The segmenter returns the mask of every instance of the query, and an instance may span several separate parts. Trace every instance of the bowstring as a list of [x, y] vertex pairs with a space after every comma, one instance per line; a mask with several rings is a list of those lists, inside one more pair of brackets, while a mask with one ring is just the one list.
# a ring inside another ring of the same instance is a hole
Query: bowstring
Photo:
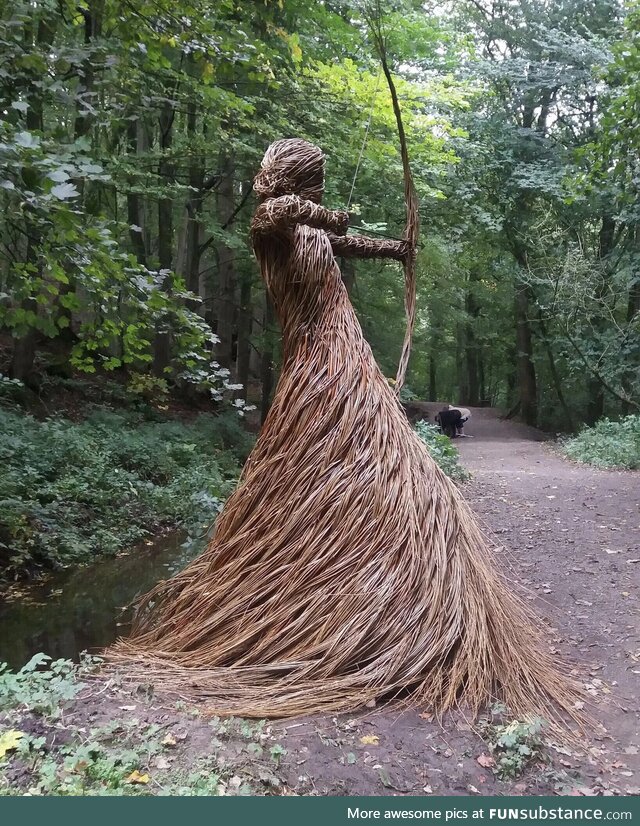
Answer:
[[351, 205], [352, 199], [359, 170], [363, 157], [366, 146], [371, 125], [375, 102], [379, 87], [382, 69], [379, 69], [376, 81], [376, 85], [372, 96], [368, 119], [363, 139], [357, 161], [351, 185], [349, 196], [346, 207], [347, 213]]

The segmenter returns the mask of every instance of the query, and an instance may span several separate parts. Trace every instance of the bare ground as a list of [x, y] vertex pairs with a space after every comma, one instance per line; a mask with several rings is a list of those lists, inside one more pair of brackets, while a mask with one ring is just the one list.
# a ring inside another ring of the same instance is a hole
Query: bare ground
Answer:
[[[601, 724], [580, 750], [550, 743], [521, 775], [503, 781], [496, 776], [483, 722], [472, 724], [460, 713], [448, 716], [441, 725], [423, 710], [387, 706], [341, 716], [321, 716], [268, 724], [261, 732], [247, 735], [208, 719], [205, 709], [177, 710], [174, 703], [127, 692], [113, 683], [92, 687], [65, 712], [64, 725], [79, 728], [101, 725], [114, 718], [158, 725], [172, 736], [170, 763], [190, 767], [199, 758], [213, 755], [233, 784], [248, 781], [254, 793], [342, 795], [511, 794], [640, 794], [640, 751], [639, 714], [640, 654], [639, 591], [640, 559], [639, 473], [606, 471], [576, 465], [559, 456], [541, 434], [520, 424], [500, 421], [495, 411], [478, 409], [465, 429], [472, 438], [458, 440], [463, 462], [474, 474], [463, 490], [480, 517], [503, 541], [516, 579], [529, 590], [528, 597], [550, 628], [545, 630], [551, 650], [579, 666], [594, 705], [593, 714]], [[161, 773], [152, 762], [146, 767], [152, 775]]]

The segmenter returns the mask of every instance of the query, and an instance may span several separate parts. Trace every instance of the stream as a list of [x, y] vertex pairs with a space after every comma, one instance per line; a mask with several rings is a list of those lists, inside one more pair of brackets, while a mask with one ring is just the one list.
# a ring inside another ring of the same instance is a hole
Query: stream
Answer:
[[36, 653], [43, 652], [54, 659], [63, 658], [77, 661], [81, 652], [98, 653], [100, 649], [128, 631], [131, 613], [126, 609], [136, 598], [151, 589], [158, 581], [168, 578], [186, 565], [197, 554], [197, 548], [192, 545], [184, 547], [184, 534], [174, 533], [143, 544], [115, 557], [99, 559], [86, 566], [69, 568], [53, 573], [42, 582], [11, 590], [8, 599], [0, 596], [0, 662], [7, 662], [10, 668], [18, 670]]

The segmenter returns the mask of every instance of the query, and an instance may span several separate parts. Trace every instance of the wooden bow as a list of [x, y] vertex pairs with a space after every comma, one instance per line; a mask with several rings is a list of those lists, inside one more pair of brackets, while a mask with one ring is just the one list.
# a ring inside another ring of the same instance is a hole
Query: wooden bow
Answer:
[[390, 92], [398, 130], [403, 170], [406, 213], [406, 223], [404, 239], [409, 242], [410, 251], [404, 263], [406, 330], [400, 359], [396, 376], [395, 388], [398, 395], [404, 383], [410, 352], [416, 312], [416, 253], [419, 234], [419, 203], [410, 166], [406, 137], [397, 93], [387, 59], [385, 38], [382, 23], [382, 12], [380, 0], [376, 0], [372, 4], [365, 6], [364, 13]]

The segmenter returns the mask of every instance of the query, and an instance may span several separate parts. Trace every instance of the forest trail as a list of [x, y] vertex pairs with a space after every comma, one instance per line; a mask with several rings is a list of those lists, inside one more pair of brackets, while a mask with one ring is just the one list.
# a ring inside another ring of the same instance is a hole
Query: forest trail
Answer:
[[[590, 733], [583, 749], [552, 745], [521, 776], [499, 779], [493, 769], [486, 725], [470, 722], [461, 711], [446, 716], [441, 725], [426, 709], [404, 709], [393, 703], [347, 715], [329, 715], [270, 722], [260, 736], [265, 756], [257, 757], [240, 734], [219, 734], [214, 754], [239, 778], [251, 778], [268, 794], [274, 783], [286, 793], [332, 795], [426, 794], [543, 795], [640, 794], [640, 740], [639, 736], [640, 632], [638, 609], [640, 566], [638, 497], [640, 473], [605, 471], [577, 465], [561, 457], [539, 432], [518, 423], [501, 421], [496, 410], [476, 409], [465, 429], [472, 438], [456, 440], [463, 463], [474, 476], [461, 488], [478, 516], [504, 546], [514, 580], [527, 589], [524, 595], [546, 623], [543, 632], [551, 651], [581, 669], [580, 677], [593, 701], [591, 715], [604, 727]], [[180, 744], [175, 751], [176, 765], [211, 755], [213, 724], [203, 706], [187, 713], [156, 697], [151, 706], [115, 683], [91, 690], [64, 715], [77, 726], [95, 726], [131, 716], [179, 733]], [[268, 756], [271, 742], [279, 755], [275, 766]], [[439, 405], [429, 405], [431, 422]]]
[[557, 632], [552, 643], [563, 657], [588, 668], [591, 680], [588, 690], [595, 702], [594, 714], [605, 726], [612, 740], [603, 740], [604, 749], [621, 752], [610, 761], [624, 779], [629, 771], [628, 787], [640, 787], [639, 731], [640, 677], [640, 473], [620, 470], [603, 470], [571, 462], [559, 455], [540, 432], [521, 424], [500, 420], [495, 410], [475, 409], [465, 430], [476, 438], [456, 440], [463, 464], [474, 474], [471, 482], [465, 486], [465, 494], [476, 511], [512, 554], [512, 562], [518, 581], [529, 589], [537, 611]]

